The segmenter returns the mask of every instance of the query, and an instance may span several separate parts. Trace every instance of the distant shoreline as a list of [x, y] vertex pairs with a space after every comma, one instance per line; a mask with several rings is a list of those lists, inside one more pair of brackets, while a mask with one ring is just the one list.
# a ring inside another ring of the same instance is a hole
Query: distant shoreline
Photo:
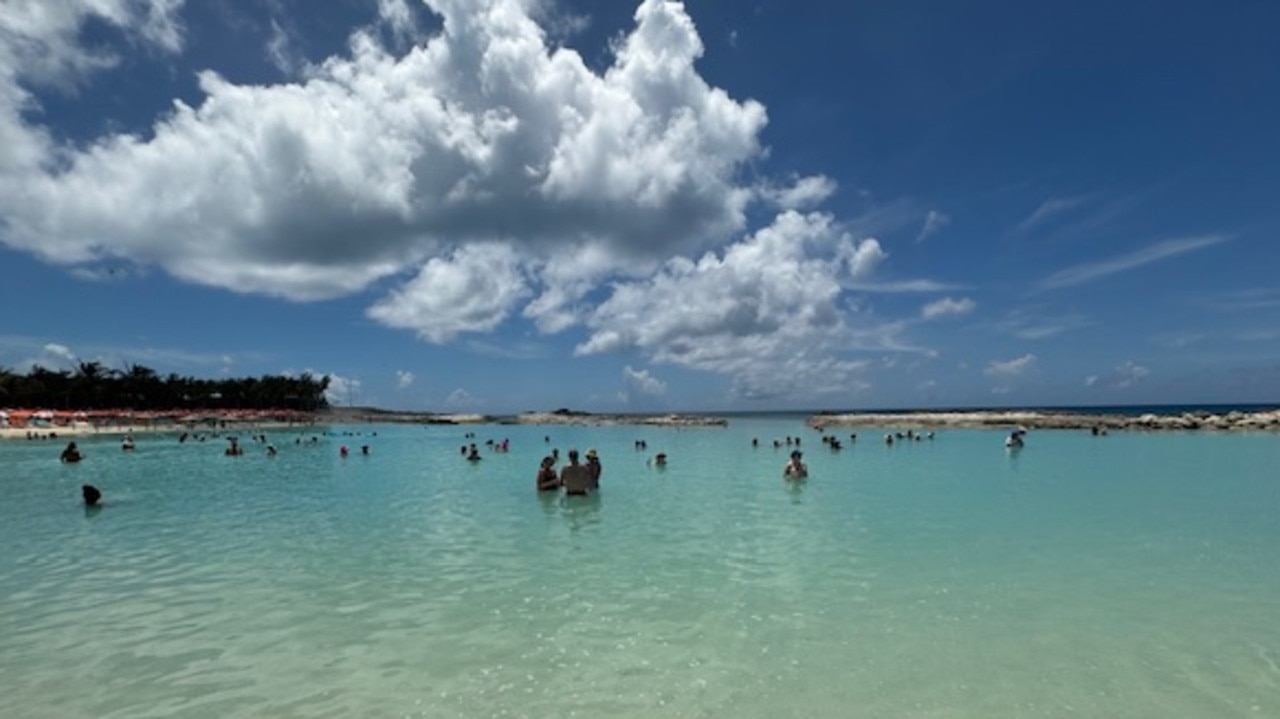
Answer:
[[510, 415], [491, 415], [475, 413], [444, 414], [423, 412], [402, 412], [372, 408], [332, 408], [319, 414], [326, 420], [341, 423], [380, 423], [445, 424], [506, 424], [603, 426], [607, 425], [690, 426], [722, 427], [728, 425], [728, 418], [683, 413], [653, 414], [593, 413], [563, 409], [550, 412], [528, 412]]
[[369, 407], [329, 408], [314, 412], [286, 412], [225, 410], [203, 414], [199, 421], [181, 421], [164, 412], [153, 416], [122, 411], [115, 416], [18, 426], [0, 426], [0, 439], [26, 439], [29, 435], [67, 437], [116, 436], [139, 434], [217, 431], [242, 432], [250, 430], [307, 430], [326, 425], [361, 424], [477, 425], [496, 424], [608, 426], [624, 425], [670, 427], [726, 427], [734, 418], [786, 414], [796, 416], [815, 429], [847, 427], [994, 429], [1040, 429], [1166, 431], [1280, 431], [1280, 407], [1256, 405], [1270, 409], [1195, 409], [1163, 413], [1114, 411], [1126, 408], [1107, 407], [1105, 411], [1058, 409], [896, 410], [806, 413], [802, 412], [685, 414], [595, 413], [565, 409], [505, 415], [395, 411]]
[[946, 428], [1006, 428], [1021, 427], [1029, 429], [1082, 429], [1156, 431], [1166, 430], [1187, 431], [1203, 430], [1216, 431], [1280, 431], [1280, 409], [1254, 411], [1235, 410], [1219, 413], [1204, 410], [1165, 414], [1147, 413], [1135, 415], [1129, 414], [1034, 410], [930, 411], [922, 412], [862, 412], [813, 415], [807, 422], [811, 427], [822, 429], [831, 427]]

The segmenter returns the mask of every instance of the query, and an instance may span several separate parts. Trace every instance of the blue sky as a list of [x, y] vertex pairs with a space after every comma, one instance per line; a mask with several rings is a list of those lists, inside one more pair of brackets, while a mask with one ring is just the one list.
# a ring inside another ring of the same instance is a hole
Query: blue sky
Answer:
[[1259, 2], [891, 3], [509, 0], [208, 0], [6, 0], [0, 23], [0, 367], [68, 369], [85, 360], [207, 377], [313, 372], [334, 376], [332, 401], [412, 410], [505, 412], [566, 407], [599, 411], [739, 410], [1134, 404], [1280, 401], [1280, 71], [1280, 5]]

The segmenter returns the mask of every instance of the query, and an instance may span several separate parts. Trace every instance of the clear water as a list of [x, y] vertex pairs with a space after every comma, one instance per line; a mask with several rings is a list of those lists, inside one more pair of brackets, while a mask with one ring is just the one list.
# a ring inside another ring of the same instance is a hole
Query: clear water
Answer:
[[[76, 466], [58, 463], [62, 442], [0, 443], [0, 709], [2, 717], [1174, 717], [1280, 717], [1280, 435], [1031, 433], [1027, 448], [1010, 456], [996, 431], [944, 431], [934, 441], [884, 446], [871, 429], [837, 455], [797, 418], [738, 418], [727, 429], [393, 426], [344, 428], [362, 436], [322, 435], [318, 446], [295, 446], [292, 433], [273, 432], [277, 458], [251, 443], [244, 458], [223, 457], [221, 442], [179, 444], [174, 437], [141, 437], [137, 453], [121, 453], [115, 440], [83, 440], [88, 459]], [[549, 447], [599, 448], [605, 465], [602, 493], [586, 499], [539, 495], [533, 489], [538, 461]], [[780, 480], [786, 451], [771, 448], [772, 438], [802, 435], [811, 477], [801, 485]], [[512, 442], [511, 451], [468, 464], [458, 454], [466, 432]], [[107, 506], [89, 513], [78, 502], [85, 481], [103, 488]], [[370, 444], [372, 455], [338, 458], [338, 445]], [[665, 471], [645, 464], [659, 450], [671, 455]]]

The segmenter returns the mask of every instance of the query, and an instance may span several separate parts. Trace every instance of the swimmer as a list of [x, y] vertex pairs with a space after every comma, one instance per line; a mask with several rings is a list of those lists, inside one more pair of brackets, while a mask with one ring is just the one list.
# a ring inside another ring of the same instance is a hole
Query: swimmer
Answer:
[[808, 477], [807, 467], [802, 460], [802, 454], [798, 449], [791, 452], [790, 459], [784, 468], [784, 477], [787, 479], [803, 479]]
[[91, 507], [99, 506], [101, 499], [101, 493], [97, 488], [92, 485], [82, 485], [82, 494], [83, 500], [86, 506]]
[[73, 463], [78, 462], [83, 458], [79, 451], [75, 442], [70, 442], [61, 454], [60, 459], [62, 463]]

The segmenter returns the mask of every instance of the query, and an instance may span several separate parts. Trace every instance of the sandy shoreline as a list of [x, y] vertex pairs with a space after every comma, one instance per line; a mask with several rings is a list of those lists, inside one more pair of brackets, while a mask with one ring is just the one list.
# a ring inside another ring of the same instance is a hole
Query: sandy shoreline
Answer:
[[219, 434], [276, 431], [293, 431], [304, 432], [313, 431], [320, 423], [264, 421], [260, 422], [227, 422], [225, 426], [168, 424], [97, 425], [87, 422], [78, 422], [66, 425], [23, 427], [0, 427], [0, 440], [21, 440], [34, 439], [138, 436], [160, 434], [180, 434], [184, 432], [204, 434], [212, 433]]
[[1280, 409], [1270, 411], [1214, 413], [1202, 411], [1162, 415], [1153, 414], [1133, 415], [1038, 411], [1034, 410], [823, 414], [811, 417], [807, 423], [814, 428], [842, 427], [931, 428], [1003, 428], [1022, 427], [1030, 429], [1082, 429], [1154, 431], [1169, 430], [1191, 431], [1196, 430], [1227, 431], [1280, 431]]

